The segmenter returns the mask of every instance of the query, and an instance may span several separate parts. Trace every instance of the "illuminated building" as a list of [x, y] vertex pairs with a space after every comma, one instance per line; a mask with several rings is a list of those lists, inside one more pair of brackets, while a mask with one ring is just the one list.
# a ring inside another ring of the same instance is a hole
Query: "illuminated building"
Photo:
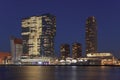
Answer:
[[72, 44], [72, 57], [75, 59], [81, 57], [82, 53], [82, 47], [80, 43], [75, 42], [75, 43]]
[[47, 56], [45, 57], [50, 56], [48, 57], [53, 56], [54, 52], [54, 37], [56, 33], [56, 17], [50, 14], [45, 14], [38, 16], [34, 16], [27, 18], [22, 19], [22, 33], [21, 33], [23, 41], [23, 54], [26, 54], [36, 56]]
[[92, 58], [107, 58], [105, 59], [109, 58], [112, 58], [114, 56], [110, 53], [91, 53], [87, 54], [87, 57]]
[[70, 57], [70, 45], [68, 44], [62, 44], [60, 47], [61, 58], [63, 59], [67, 59], [65, 58]]
[[101, 65], [114, 65], [118, 62], [117, 61], [114, 56], [110, 53], [91, 53], [87, 54], [88, 59], [89, 58], [91, 58], [95, 59], [96, 58], [101, 59]]
[[18, 39], [18, 38], [11, 37], [10, 41], [11, 45], [11, 51], [12, 61], [13, 63], [17, 63], [20, 59], [20, 55], [21, 56], [23, 52], [22, 47], [23, 49], [22, 43], [22, 39]]
[[96, 20], [94, 16], [90, 16], [92, 17], [88, 17], [88, 19], [86, 21], [86, 32], [85, 36], [86, 42], [86, 54], [90, 53], [94, 53], [97, 52], [97, 25]]
[[78, 61], [78, 65], [115, 65], [117, 61], [114, 56], [110, 53], [89, 53], [85, 55], [88, 57], [83, 58], [79, 58]]

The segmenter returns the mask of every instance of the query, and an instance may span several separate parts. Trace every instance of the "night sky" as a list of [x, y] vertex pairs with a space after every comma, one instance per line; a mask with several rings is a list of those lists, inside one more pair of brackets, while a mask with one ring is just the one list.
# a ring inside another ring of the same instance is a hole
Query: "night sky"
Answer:
[[58, 55], [59, 53], [59, 48], [61, 43], [67, 43], [71, 45], [72, 45], [73, 42], [78, 42], [82, 44], [83, 50], [83, 55], [85, 51], [85, 22], [88, 16], [95, 16], [97, 21], [98, 29], [98, 51], [101, 52], [112, 52], [115, 56], [120, 57], [120, 0], [0, 0], [0, 45], [0, 51], [9, 52], [10, 52], [10, 36], [14, 36], [20, 38], [21, 38], [21, 19], [27, 17], [29, 17], [35, 15], [40, 15], [46, 13], [50, 13], [56, 16], [57, 21], [56, 28], [57, 26], [55, 41], [55, 50]]

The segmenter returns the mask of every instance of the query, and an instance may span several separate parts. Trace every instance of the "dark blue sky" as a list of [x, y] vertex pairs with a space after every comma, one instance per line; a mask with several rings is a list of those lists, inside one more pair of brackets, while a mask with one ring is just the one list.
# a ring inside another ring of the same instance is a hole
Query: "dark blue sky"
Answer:
[[71, 46], [72, 44], [72, 43], [77, 41], [78, 42], [82, 43], [83, 47], [83, 50], [85, 50], [85, 22], [87, 17], [90, 16], [95, 16], [97, 21], [98, 27], [98, 51], [101, 52], [111, 52], [115, 55], [119, 56], [120, 58], [120, 0], [0, 0], [0, 45], [0, 51], [10, 51], [10, 36], [12, 35], [17, 37], [21, 37], [21, 19], [29, 16], [36, 15], [40, 15], [44, 13], [50, 13], [55, 15], [57, 19], [57, 30], [55, 40], [55, 48], [57, 53], [59, 53], [59, 48], [61, 43], [69, 43]]

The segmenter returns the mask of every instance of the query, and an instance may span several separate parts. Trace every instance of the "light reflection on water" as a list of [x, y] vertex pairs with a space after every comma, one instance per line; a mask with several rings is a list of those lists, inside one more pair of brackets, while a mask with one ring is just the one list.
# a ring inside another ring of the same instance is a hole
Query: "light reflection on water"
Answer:
[[120, 69], [119, 67], [115, 67], [101, 66], [1, 66], [0, 69], [0, 80], [118, 80], [120, 79], [119, 74], [120, 76]]

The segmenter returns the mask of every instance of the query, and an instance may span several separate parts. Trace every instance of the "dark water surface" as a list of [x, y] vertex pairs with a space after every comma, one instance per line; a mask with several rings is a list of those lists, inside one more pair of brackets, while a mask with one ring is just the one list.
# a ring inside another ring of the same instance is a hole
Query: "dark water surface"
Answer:
[[116, 67], [104, 66], [0, 66], [0, 80], [120, 80], [120, 67]]

